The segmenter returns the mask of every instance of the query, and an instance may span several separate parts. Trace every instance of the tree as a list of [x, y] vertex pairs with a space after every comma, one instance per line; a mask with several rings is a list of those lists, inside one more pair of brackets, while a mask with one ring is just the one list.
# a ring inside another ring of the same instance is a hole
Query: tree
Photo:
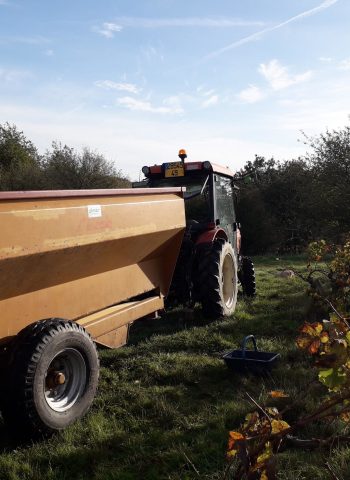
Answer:
[[40, 188], [42, 183], [41, 168], [41, 159], [36, 148], [33, 143], [24, 136], [23, 132], [18, 130], [16, 126], [6, 123], [0, 126], [0, 190], [16, 190], [35, 189]]
[[[237, 181], [240, 189], [238, 196], [237, 214], [239, 219], [242, 224], [242, 237], [243, 241], [242, 246], [244, 253], [251, 254], [261, 254], [275, 248], [279, 241], [276, 231], [277, 223], [276, 219], [272, 212], [268, 210], [268, 206], [265, 200], [265, 192], [269, 184], [273, 184], [276, 173], [276, 162], [273, 158], [268, 160], [261, 156], [256, 155], [254, 161], [248, 161], [244, 167], [239, 173]], [[239, 178], [243, 179], [240, 182]]]
[[247, 253], [262, 253], [273, 250], [295, 252], [307, 245], [308, 241], [312, 236], [311, 222], [312, 214], [308, 209], [310, 184], [312, 179], [311, 171], [306, 161], [299, 159], [281, 163], [272, 158], [268, 160], [261, 156], [257, 156], [253, 162], [248, 162], [240, 173], [243, 177], [252, 171], [251, 182], [247, 183], [241, 183], [240, 201], [238, 205], [238, 214], [243, 226], [244, 247]]
[[313, 194], [310, 198], [312, 208], [315, 220], [321, 227], [319, 237], [323, 235], [328, 240], [341, 241], [344, 233], [350, 231], [350, 127], [347, 126], [342, 129], [330, 131], [328, 129], [325, 133], [315, 137], [308, 137], [304, 134], [305, 142], [311, 149], [306, 158], [310, 165], [313, 175]]
[[277, 231], [279, 235], [280, 243], [279, 247], [280, 251], [297, 252], [306, 247], [309, 240], [313, 238], [313, 233], [312, 212], [309, 207], [310, 203], [309, 197], [312, 180], [312, 174], [306, 162], [300, 159], [278, 164], [273, 182], [268, 185], [265, 190], [265, 200], [268, 210], [272, 212], [277, 221]]
[[107, 161], [103, 156], [86, 148], [80, 153], [76, 152], [73, 148], [57, 143], [53, 143], [53, 150], [46, 153], [43, 164], [45, 183], [49, 189], [80, 189], [103, 188], [120, 188], [129, 186], [130, 182], [120, 171], [116, 169], [112, 162]]

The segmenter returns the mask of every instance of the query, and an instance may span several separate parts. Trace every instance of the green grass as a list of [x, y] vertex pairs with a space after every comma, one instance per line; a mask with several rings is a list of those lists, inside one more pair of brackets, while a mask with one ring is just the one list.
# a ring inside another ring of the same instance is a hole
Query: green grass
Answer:
[[[101, 377], [99, 393], [89, 414], [81, 421], [47, 441], [24, 446], [11, 447], [0, 424], [0, 480], [50, 479], [55, 480], [88, 479], [151, 480], [222, 479], [225, 468], [225, 452], [229, 430], [237, 428], [247, 412], [254, 410], [244, 392], [249, 392], [258, 402], [266, 402], [268, 390], [282, 388], [293, 397], [300, 395], [314, 375], [308, 360], [294, 345], [297, 329], [307, 314], [309, 302], [304, 293], [305, 287], [298, 278], [286, 279], [276, 276], [277, 271], [286, 266], [303, 267], [303, 258], [280, 259], [257, 258], [258, 296], [254, 301], [240, 300], [233, 318], [212, 322], [204, 320], [199, 311], [175, 310], [162, 319], [138, 322], [132, 327], [129, 346], [116, 350], [101, 350]], [[282, 360], [271, 376], [263, 379], [229, 373], [221, 358], [223, 353], [239, 347], [243, 337], [252, 333], [256, 335], [260, 349], [281, 352]], [[330, 456], [329, 450], [322, 453], [289, 450], [279, 454], [279, 478], [284, 480], [321, 479], [331, 478], [322, 465], [324, 456]], [[350, 478], [350, 469], [346, 460], [350, 450], [343, 448], [332, 452], [330, 461], [340, 480]], [[319, 393], [315, 391], [306, 402], [299, 400], [287, 420], [292, 420], [306, 408], [311, 408]], [[314, 435], [312, 429], [307, 434]]]

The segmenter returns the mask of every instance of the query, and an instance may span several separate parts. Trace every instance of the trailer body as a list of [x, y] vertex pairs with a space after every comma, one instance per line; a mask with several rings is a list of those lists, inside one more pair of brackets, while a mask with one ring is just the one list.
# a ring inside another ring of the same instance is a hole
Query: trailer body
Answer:
[[181, 243], [185, 225], [184, 209], [181, 189], [137, 190], [133, 189], [115, 190], [29, 192], [0, 192], [0, 344], [6, 344], [25, 327], [36, 321], [53, 317], [75, 321], [84, 326], [97, 342], [112, 347], [126, 343], [128, 326], [132, 321], [163, 308], [163, 298], [168, 291]]

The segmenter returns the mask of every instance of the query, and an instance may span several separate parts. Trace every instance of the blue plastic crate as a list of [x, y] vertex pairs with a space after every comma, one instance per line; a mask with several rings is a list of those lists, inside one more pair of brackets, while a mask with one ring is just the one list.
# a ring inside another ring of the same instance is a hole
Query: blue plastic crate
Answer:
[[[244, 338], [241, 350], [234, 350], [227, 353], [222, 357], [228, 368], [238, 373], [245, 373], [249, 372], [257, 374], [263, 374], [268, 372], [273, 368], [280, 358], [280, 353], [264, 352], [258, 350], [255, 338], [252, 334]], [[254, 345], [254, 350], [246, 350], [246, 344], [251, 339]]]

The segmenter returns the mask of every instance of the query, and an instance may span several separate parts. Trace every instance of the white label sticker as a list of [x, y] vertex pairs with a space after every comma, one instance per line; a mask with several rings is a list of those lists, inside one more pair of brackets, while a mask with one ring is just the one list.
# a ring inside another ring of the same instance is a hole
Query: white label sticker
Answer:
[[100, 217], [102, 216], [102, 212], [101, 205], [88, 205], [88, 217], [91, 218], [95, 218]]

